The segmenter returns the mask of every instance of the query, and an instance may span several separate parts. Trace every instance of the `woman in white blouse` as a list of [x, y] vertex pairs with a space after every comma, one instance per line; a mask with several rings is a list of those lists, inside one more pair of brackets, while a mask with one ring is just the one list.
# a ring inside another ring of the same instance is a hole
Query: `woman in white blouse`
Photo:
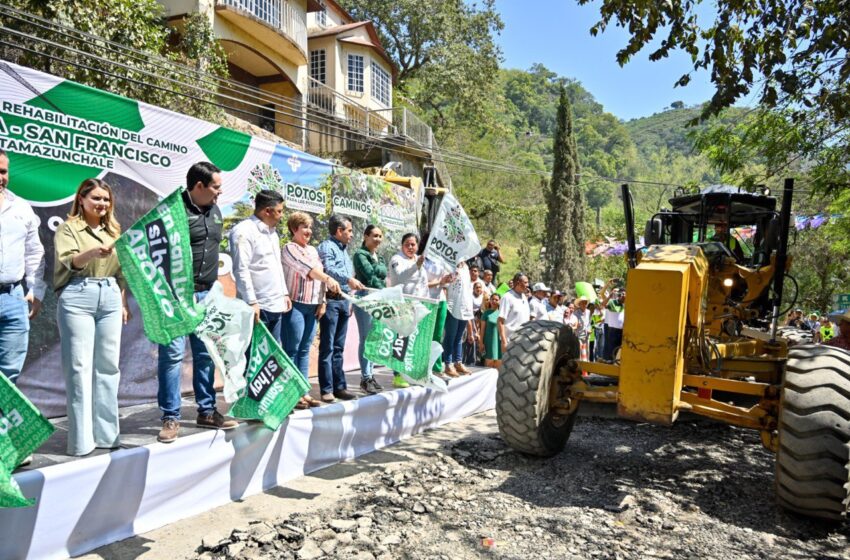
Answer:
[[[407, 233], [402, 237], [401, 248], [400, 252], [393, 256], [390, 260], [387, 277], [387, 287], [402, 286], [403, 294], [427, 298], [429, 297], [428, 276], [427, 271], [423, 266], [425, 259], [424, 255], [416, 255], [419, 245], [419, 236], [414, 233]], [[397, 388], [404, 388], [410, 386], [398, 373], [394, 372], [393, 386]]]

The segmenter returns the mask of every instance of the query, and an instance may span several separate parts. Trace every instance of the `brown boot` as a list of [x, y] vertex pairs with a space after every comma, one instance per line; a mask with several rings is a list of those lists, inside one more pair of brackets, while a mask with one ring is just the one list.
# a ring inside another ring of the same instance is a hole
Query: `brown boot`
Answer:
[[226, 418], [217, 411], [213, 411], [212, 413], [205, 415], [199, 415], [197, 418], [196, 425], [201, 428], [205, 428], [227, 430], [233, 429], [238, 426], [238, 422], [235, 420]]
[[163, 426], [157, 437], [157, 440], [162, 443], [170, 443], [174, 441], [178, 438], [180, 425], [178, 420], [174, 418], [166, 418], [163, 422]]
[[457, 362], [454, 366], [457, 372], [461, 375], [467, 375], [471, 374], [471, 370], [468, 369], [463, 363], [459, 362]]
[[445, 367], [444, 371], [444, 375], [451, 378], [457, 378], [459, 375], [455, 368], [452, 364], [447, 364]]

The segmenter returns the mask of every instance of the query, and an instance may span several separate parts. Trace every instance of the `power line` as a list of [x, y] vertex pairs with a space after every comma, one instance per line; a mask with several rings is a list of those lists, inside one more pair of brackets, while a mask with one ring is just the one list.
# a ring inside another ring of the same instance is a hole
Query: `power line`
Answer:
[[[306, 119], [304, 113], [305, 106], [296, 101], [230, 80], [218, 78], [178, 64], [163, 58], [57, 25], [37, 17], [0, 6], [14, 16], [31, 18], [27, 22], [75, 40], [74, 34], [106, 44], [113, 54], [124, 54], [146, 64], [158, 61], [154, 66], [184, 76], [190, 76], [196, 80], [191, 83], [170, 77], [153, 74], [143, 68], [135, 67], [66, 45], [4, 27], [2, 29], [18, 37], [37, 41], [57, 49], [64, 50], [130, 71], [139, 73], [194, 90], [201, 90], [205, 94], [211, 93], [201, 88], [198, 83], [216, 87], [219, 96], [261, 110], [270, 110], [267, 107], [243, 98], [239, 99], [221, 91], [222, 88], [242, 92], [259, 101], [272, 101], [282, 106], [283, 111], [275, 107], [272, 111], [291, 118], [300, 119], [343, 132], [345, 136], [335, 135], [326, 130], [319, 131], [290, 122], [273, 119], [277, 123], [350, 141], [352, 136], [365, 138], [359, 142], [375, 148], [379, 144], [396, 148], [411, 155], [426, 154], [432, 161], [490, 171], [500, 171], [532, 175], [546, 175], [545, 173], [446, 150], [437, 150], [438, 157], [434, 157], [434, 150], [421, 146], [413, 146], [386, 138], [376, 139], [363, 132], [341, 125], [336, 118], [316, 114], [315, 109], [307, 107]], [[229, 111], [262, 118], [263, 114], [219, 103], [185, 93], [173, 91], [154, 84], [32, 49], [20, 44], [1, 42], [10, 47], [93, 71], [212, 105]]]

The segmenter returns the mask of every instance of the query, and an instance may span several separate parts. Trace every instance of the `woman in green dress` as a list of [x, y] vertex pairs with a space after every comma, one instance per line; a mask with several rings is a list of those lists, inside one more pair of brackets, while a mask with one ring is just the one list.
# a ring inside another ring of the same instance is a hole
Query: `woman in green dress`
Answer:
[[501, 342], [499, 337], [498, 324], [500, 295], [495, 293], [490, 296], [488, 307], [482, 313], [479, 331], [479, 344], [484, 354], [484, 363], [485, 367], [493, 367], [498, 368], [501, 364]]

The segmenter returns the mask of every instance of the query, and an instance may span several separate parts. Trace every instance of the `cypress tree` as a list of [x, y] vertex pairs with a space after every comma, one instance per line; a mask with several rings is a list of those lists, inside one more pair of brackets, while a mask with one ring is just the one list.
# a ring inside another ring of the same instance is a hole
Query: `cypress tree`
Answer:
[[552, 177], [546, 193], [547, 212], [545, 242], [546, 256], [544, 279], [554, 289], [562, 289], [573, 290], [575, 282], [585, 280], [584, 230], [585, 210], [582, 190], [578, 186], [578, 176], [579, 170], [577, 150], [573, 129], [571, 106], [563, 84], [561, 88], [553, 150], [554, 158]]

